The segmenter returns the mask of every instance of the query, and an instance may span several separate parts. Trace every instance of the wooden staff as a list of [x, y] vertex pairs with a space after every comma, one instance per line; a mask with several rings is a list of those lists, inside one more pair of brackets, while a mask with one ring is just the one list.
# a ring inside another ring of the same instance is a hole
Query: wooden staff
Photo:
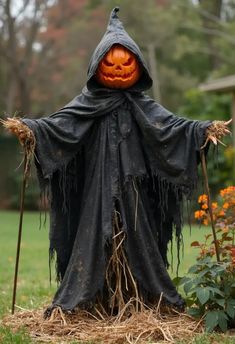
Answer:
[[14, 117], [12, 118], [7, 118], [6, 120], [0, 119], [0, 124], [2, 124], [5, 129], [17, 136], [24, 150], [24, 160], [23, 177], [21, 189], [20, 204], [20, 214], [18, 236], [17, 249], [15, 267], [14, 284], [13, 288], [12, 307], [12, 314], [14, 314], [15, 306], [16, 294], [17, 286], [18, 272], [20, 252], [22, 232], [23, 218], [24, 209], [25, 191], [27, 183], [27, 180], [30, 174], [31, 159], [34, 154], [35, 147], [36, 143], [35, 137], [33, 133], [30, 128], [25, 125], [18, 117]]
[[213, 235], [215, 250], [216, 254], [217, 262], [220, 262], [219, 248], [217, 238], [214, 221], [213, 216], [212, 206], [210, 192], [208, 178], [206, 163], [205, 152], [203, 148], [201, 148], [200, 155], [201, 155], [202, 171], [204, 179], [204, 184], [206, 192], [208, 199], [208, 208], [211, 221], [211, 226]]
[[25, 150], [24, 157], [24, 164], [23, 175], [23, 179], [21, 187], [20, 206], [20, 214], [19, 225], [18, 234], [17, 249], [15, 266], [14, 283], [13, 289], [12, 304], [12, 314], [14, 314], [15, 308], [16, 293], [17, 287], [18, 273], [19, 261], [21, 244], [22, 230], [23, 220], [24, 208], [25, 194], [27, 179], [27, 162], [28, 156], [27, 158], [27, 153]]

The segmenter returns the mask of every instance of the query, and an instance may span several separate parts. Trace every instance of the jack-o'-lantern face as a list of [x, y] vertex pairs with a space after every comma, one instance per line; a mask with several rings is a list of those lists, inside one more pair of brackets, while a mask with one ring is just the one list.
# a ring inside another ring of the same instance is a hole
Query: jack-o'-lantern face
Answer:
[[97, 69], [96, 76], [98, 82], [109, 88], [124, 89], [128, 88], [134, 85], [138, 80], [141, 74], [141, 69], [138, 62], [136, 57], [133, 53], [123, 46], [119, 44], [114, 44], [111, 48], [100, 62]]

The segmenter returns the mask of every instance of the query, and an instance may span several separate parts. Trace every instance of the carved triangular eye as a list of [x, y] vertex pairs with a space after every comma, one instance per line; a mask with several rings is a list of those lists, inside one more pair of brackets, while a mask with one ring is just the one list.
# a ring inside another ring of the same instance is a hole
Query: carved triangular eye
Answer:
[[124, 66], [128, 66], [132, 64], [133, 60], [134, 60], [133, 57], [129, 57], [127, 61], [124, 63], [123, 64]]
[[114, 66], [114, 64], [105, 59], [104, 58], [103, 62], [106, 66], [110, 66], [108, 67]]

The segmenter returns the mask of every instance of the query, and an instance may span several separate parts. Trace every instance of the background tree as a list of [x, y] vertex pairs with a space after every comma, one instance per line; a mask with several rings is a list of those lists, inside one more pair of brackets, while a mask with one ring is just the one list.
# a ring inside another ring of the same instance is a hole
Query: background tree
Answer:
[[0, 3], [0, 29], [0, 49], [1, 55], [5, 62], [6, 72], [6, 78], [7, 82], [6, 87], [6, 110], [8, 113], [12, 113], [14, 109], [14, 105], [18, 102], [20, 108], [26, 112], [30, 112], [30, 96], [31, 80], [29, 67], [32, 61], [34, 50], [34, 45], [48, 1], [38, 0], [26, 0], [22, 1], [2, 0]]

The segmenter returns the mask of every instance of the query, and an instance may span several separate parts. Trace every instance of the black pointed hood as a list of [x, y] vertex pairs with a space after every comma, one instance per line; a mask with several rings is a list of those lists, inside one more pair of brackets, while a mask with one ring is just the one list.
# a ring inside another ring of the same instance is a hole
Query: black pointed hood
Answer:
[[129, 89], [135, 91], [142, 91], [146, 90], [152, 86], [152, 80], [149, 74], [146, 63], [142, 54], [138, 46], [125, 30], [122, 23], [119, 19], [117, 14], [119, 10], [119, 7], [115, 7], [111, 12], [110, 19], [107, 29], [103, 37], [93, 53], [88, 69], [88, 75], [87, 88], [90, 90], [95, 90], [102, 87], [104, 87], [97, 83], [94, 77], [96, 71], [99, 63], [105, 55], [110, 49], [114, 44], [120, 44], [124, 46], [135, 54], [141, 66], [143, 71], [141, 76], [138, 82]]

